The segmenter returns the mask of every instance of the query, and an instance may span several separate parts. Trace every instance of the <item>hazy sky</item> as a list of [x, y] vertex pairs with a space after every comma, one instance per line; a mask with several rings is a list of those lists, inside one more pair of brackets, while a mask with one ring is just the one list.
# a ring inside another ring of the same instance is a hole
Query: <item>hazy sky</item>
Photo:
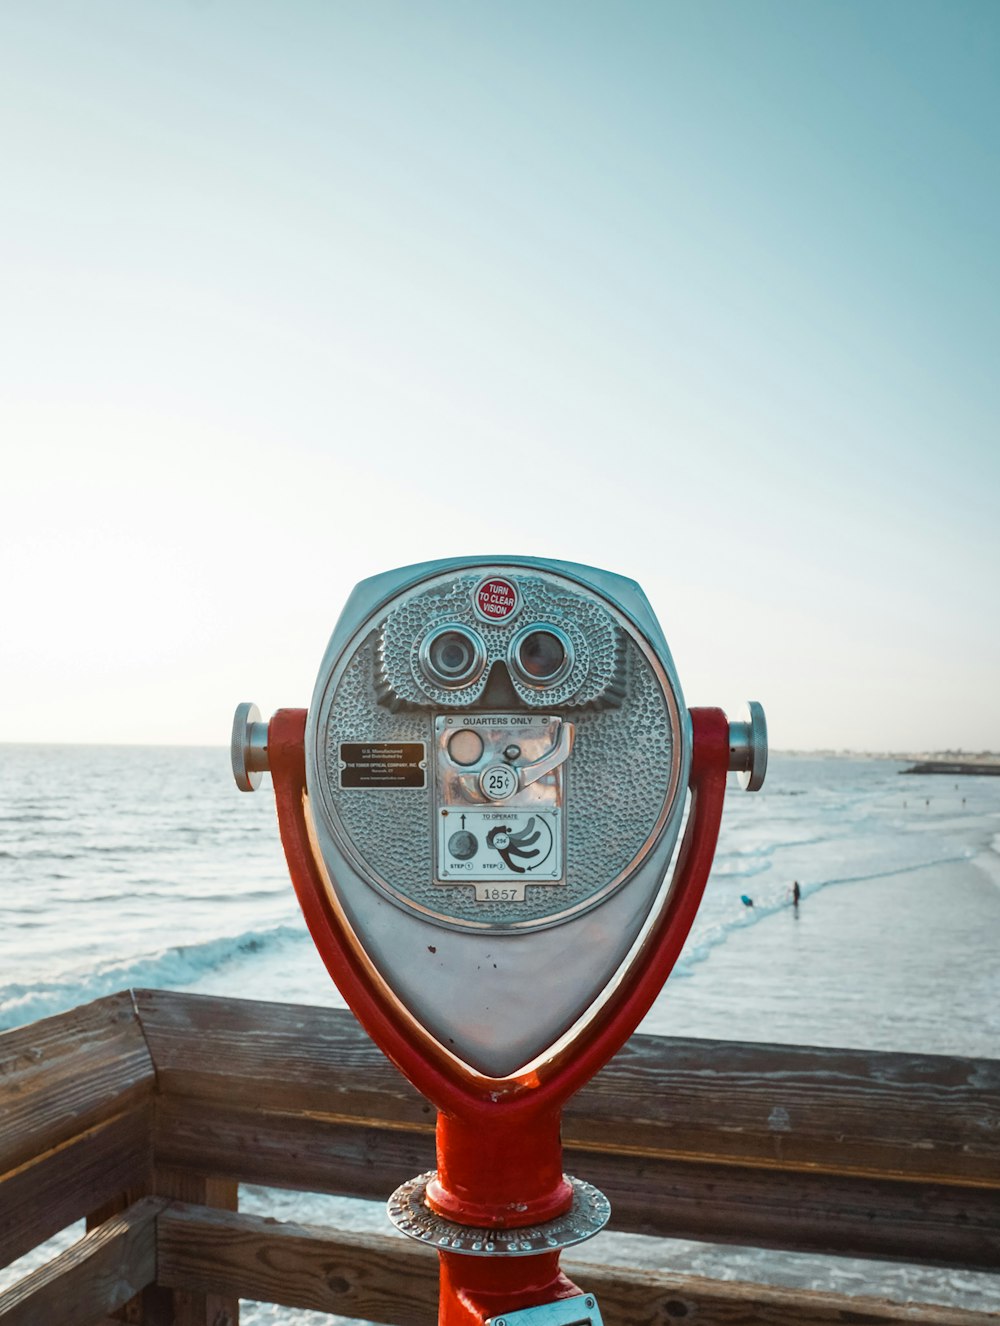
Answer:
[[226, 743], [234, 704], [307, 705], [327, 636], [353, 583], [382, 569], [439, 555], [513, 552], [568, 558], [630, 574], [643, 585], [664, 625], [690, 705], [764, 701], [776, 747], [1000, 748], [1000, 3], [905, 0], [655, 3], [182, 0], [7, 0], [0, 24], [0, 740]]

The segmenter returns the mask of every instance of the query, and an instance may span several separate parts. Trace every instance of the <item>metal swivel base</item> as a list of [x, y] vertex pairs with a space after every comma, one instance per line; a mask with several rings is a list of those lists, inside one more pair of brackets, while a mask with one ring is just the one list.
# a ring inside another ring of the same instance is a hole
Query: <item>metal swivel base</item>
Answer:
[[610, 1219], [610, 1201], [595, 1187], [571, 1176], [565, 1176], [573, 1190], [573, 1202], [568, 1211], [552, 1220], [518, 1228], [478, 1228], [453, 1222], [436, 1214], [426, 1203], [426, 1187], [436, 1172], [430, 1171], [405, 1182], [393, 1193], [387, 1204], [388, 1215], [395, 1227], [408, 1236], [444, 1251], [475, 1256], [498, 1257], [520, 1257], [553, 1252], [578, 1244], [600, 1231]]

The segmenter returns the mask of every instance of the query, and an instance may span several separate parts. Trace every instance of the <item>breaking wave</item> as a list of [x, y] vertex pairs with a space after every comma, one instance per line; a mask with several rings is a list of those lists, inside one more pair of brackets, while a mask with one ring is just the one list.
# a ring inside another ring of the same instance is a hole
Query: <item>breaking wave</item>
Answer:
[[286, 924], [267, 929], [251, 930], [234, 937], [222, 937], [197, 943], [174, 946], [126, 960], [113, 960], [69, 972], [52, 980], [38, 979], [29, 984], [15, 982], [0, 987], [0, 1030], [16, 1027], [127, 988], [152, 987], [174, 989], [191, 985], [210, 972], [283, 945], [306, 942], [305, 931]]

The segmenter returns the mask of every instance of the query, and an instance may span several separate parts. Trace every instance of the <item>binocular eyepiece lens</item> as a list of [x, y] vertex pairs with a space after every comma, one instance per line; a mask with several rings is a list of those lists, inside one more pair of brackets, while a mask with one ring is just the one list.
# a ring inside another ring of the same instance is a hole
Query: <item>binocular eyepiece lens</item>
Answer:
[[426, 674], [435, 683], [448, 687], [462, 686], [476, 680], [481, 674], [485, 660], [485, 647], [477, 635], [466, 628], [457, 626], [441, 627], [426, 639], [420, 651], [420, 660]]
[[471, 667], [473, 652], [468, 641], [455, 633], [449, 633], [437, 642], [432, 655], [435, 669], [443, 675], [451, 677], [465, 675]]
[[521, 634], [514, 643], [513, 660], [516, 668], [524, 680], [531, 684], [550, 684], [559, 679], [565, 674], [572, 662], [572, 648], [569, 640], [562, 632], [550, 627], [535, 627]]

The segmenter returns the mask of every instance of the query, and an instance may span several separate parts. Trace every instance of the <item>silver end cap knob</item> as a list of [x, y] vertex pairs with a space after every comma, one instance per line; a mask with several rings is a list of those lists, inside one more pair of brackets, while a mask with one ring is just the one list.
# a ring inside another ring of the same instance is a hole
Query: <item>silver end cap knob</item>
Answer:
[[737, 772], [740, 785], [745, 791], [757, 791], [763, 785], [767, 769], [768, 751], [767, 728], [763, 707], [758, 701], [748, 701], [748, 721], [729, 723], [729, 770]]
[[259, 787], [263, 771], [269, 770], [268, 749], [268, 724], [262, 721], [258, 707], [251, 702], [242, 702], [237, 706], [234, 717], [231, 742], [231, 758], [233, 775], [240, 790], [246, 792], [254, 791]]

